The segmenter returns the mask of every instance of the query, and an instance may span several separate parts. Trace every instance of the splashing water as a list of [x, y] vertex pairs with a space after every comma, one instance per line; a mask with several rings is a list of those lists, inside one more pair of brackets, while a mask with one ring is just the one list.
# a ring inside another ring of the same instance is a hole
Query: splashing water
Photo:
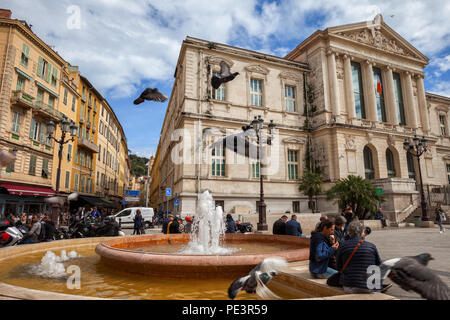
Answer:
[[225, 231], [225, 225], [223, 215], [223, 211], [220, 206], [215, 207], [212, 195], [207, 190], [199, 196], [200, 197], [197, 210], [197, 214], [192, 227], [191, 239], [187, 247], [183, 249], [180, 253], [185, 254], [213, 255], [217, 254], [222, 255], [230, 254], [237, 249], [224, 248], [221, 245]]
[[67, 276], [67, 274], [63, 262], [64, 262], [81, 257], [76, 251], [70, 251], [67, 255], [66, 250], [62, 250], [60, 256], [51, 251], [47, 251], [41, 260], [41, 264], [31, 266], [29, 271], [32, 275], [44, 277], [49, 278], [63, 278]]

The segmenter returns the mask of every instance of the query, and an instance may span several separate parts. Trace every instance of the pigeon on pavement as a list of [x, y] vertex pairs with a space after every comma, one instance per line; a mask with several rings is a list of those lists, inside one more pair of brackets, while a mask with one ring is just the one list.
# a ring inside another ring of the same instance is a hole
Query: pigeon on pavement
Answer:
[[248, 275], [239, 278], [234, 281], [233, 282], [228, 289], [228, 295], [230, 299], [234, 299], [241, 290], [244, 290], [248, 293], [255, 293], [265, 300], [281, 299], [265, 286], [273, 277], [277, 275], [280, 270], [287, 265], [286, 260], [281, 258], [266, 258], [250, 271]]
[[218, 89], [222, 83], [225, 83], [231, 81], [239, 74], [238, 72], [232, 73], [230, 71], [230, 67], [225, 61], [221, 61], [220, 64], [221, 69], [220, 72], [220, 77], [215, 76], [215, 75], [211, 78], [211, 82], [212, 86], [214, 89]]
[[386, 261], [380, 265], [382, 279], [389, 277], [393, 282], [397, 284], [403, 289], [407, 291], [413, 291], [419, 294], [424, 298], [428, 300], [450, 300], [450, 290], [446, 284], [430, 269], [426, 267], [429, 261], [434, 259], [429, 253], [423, 253], [416, 256], [409, 256], [391, 259]]
[[141, 93], [140, 97], [135, 100], [134, 99], [134, 104], [137, 105], [145, 101], [146, 100], [150, 100], [159, 102], [163, 102], [167, 100], [168, 98], [167, 96], [159, 92], [157, 88], [147, 88]]

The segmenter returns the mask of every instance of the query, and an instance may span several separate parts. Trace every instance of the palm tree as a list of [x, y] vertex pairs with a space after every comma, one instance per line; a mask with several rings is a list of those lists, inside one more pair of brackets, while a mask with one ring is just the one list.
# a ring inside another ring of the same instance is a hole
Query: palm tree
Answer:
[[315, 212], [313, 204], [313, 196], [316, 196], [322, 193], [322, 179], [320, 173], [310, 172], [312, 171], [306, 171], [300, 181], [299, 188], [298, 186], [299, 191], [304, 192], [304, 194], [308, 195], [310, 208], [311, 208], [313, 213]]
[[348, 205], [352, 207], [354, 213], [359, 219], [363, 219], [367, 211], [371, 212], [373, 214], [376, 212], [379, 201], [384, 202], [384, 195], [377, 195], [375, 186], [368, 180], [358, 176], [349, 175], [347, 178], [339, 179], [332, 188], [327, 191], [327, 200], [337, 199], [335, 203], [337, 202], [341, 210], [345, 208]]

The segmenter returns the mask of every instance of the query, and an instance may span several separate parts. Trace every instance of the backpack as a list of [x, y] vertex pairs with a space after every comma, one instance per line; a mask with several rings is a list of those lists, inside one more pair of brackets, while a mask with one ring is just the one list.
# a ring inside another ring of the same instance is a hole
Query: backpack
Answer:
[[39, 241], [42, 241], [46, 239], [46, 233], [45, 226], [45, 222], [39, 222], [41, 226], [39, 235], [38, 237]]

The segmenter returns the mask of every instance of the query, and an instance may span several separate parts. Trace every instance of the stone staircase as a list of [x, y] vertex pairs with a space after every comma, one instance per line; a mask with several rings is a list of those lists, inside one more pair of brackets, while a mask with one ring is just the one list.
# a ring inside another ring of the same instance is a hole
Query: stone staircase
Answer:
[[[414, 223], [416, 215], [420, 217], [422, 215], [421, 208], [419, 205], [414, 212], [407, 217], [404, 222], [409, 223]], [[450, 214], [449, 216], [450, 210], [450, 206], [441, 206], [444, 211], [447, 219], [442, 223], [448, 225], [450, 224]], [[428, 207], [428, 212], [431, 221], [435, 221], [435, 213], [434, 211], [435, 207], [433, 206], [432, 208]]]
[[414, 223], [414, 218], [416, 210], [420, 209], [420, 197], [417, 195], [411, 195], [411, 200], [409, 204], [402, 211], [395, 213], [395, 221], [390, 221], [390, 226], [398, 227], [407, 223]]

